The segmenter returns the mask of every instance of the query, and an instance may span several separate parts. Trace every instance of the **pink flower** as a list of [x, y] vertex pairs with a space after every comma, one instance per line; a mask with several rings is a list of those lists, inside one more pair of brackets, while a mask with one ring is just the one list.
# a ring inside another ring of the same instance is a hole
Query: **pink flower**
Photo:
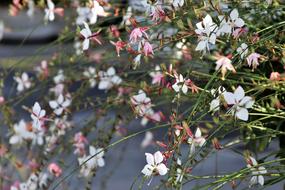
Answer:
[[233, 35], [235, 39], [237, 39], [243, 34], [247, 33], [248, 31], [248, 29], [246, 28], [238, 28], [234, 30], [232, 34]]
[[111, 43], [116, 47], [116, 51], [119, 58], [120, 56], [120, 51], [124, 49], [123, 48], [126, 46], [126, 42], [120, 41], [115, 42], [111, 41]]
[[220, 56], [216, 62], [216, 66], [215, 70], [217, 70], [221, 69], [222, 76], [222, 80], [226, 79], [224, 78], [227, 71], [228, 70], [233, 72], [234, 73], [236, 72], [235, 69], [231, 63], [231, 60], [228, 58], [224, 56]]
[[62, 170], [56, 163], [52, 163], [50, 164], [49, 164], [48, 168], [49, 172], [57, 177], [58, 177], [62, 174]]
[[274, 81], [278, 81], [281, 80], [280, 75], [280, 73], [278, 72], [272, 72], [270, 76], [270, 80]]
[[0, 105], [4, 104], [5, 100], [4, 96], [0, 96]]
[[86, 137], [80, 132], [79, 132], [75, 134], [74, 139], [74, 145], [76, 149], [75, 148], [74, 154], [76, 154], [81, 155], [81, 156], [85, 154], [85, 145], [88, 144], [88, 141]]
[[134, 29], [133, 29], [130, 35], [130, 41], [133, 42], [137, 42], [138, 40], [138, 38], [142, 38], [144, 35], [147, 39], [148, 37], [148, 36], [146, 32], [145, 31], [149, 28], [145, 27], [139, 27]]
[[150, 75], [152, 78], [152, 84], [156, 84], [160, 85], [164, 78], [164, 76], [162, 72], [161, 74], [161, 70], [159, 66], [156, 66], [155, 69], [155, 71], [150, 73]]
[[151, 54], [153, 55], [154, 54], [152, 45], [148, 42], [145, 42], [144, 45], [143, 49], [145, 56], [147, 56]]
[[250, 68], [252, 65], [252, 68], [253, 72], [254, 70], [255, 69], [256, 69], [259, 64], [258, 59], [258, 57], [259, 59], [261, 55], [257, 53], [251, 53], [246, 59]]
[[164, 19], [166, 14], [165, 13], [161, 6], [156, 6], [152, 13], [149, 15], [152, 17], [152, 21], [160, 21]]

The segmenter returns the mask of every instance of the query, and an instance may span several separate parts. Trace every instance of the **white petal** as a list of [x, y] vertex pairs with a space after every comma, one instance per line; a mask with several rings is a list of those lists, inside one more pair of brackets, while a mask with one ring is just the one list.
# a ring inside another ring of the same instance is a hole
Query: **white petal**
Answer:
[[21, 142], [22, 140], [19, 136], [13, 135], [15, 136], [10, 137], [9, 142], [11, 144], [17, 144]]
[[236, 111], [235, 115], [236, 117], [244, 121], [247, 121], [249, 116], [248, 111], [246, 108], [240, 108]]
[[82, 44], [83, 47], [84, 52], [86, 50], [88, 50], [90, 41], [89, 39], [85, 39], [83, 42], [83, 46]]
[[102, 80], [99, 82], [98, 89], [103, 90], [110, 89], [108, 88], [112, 87], [112, 83], [111, 85], [110, 81], [106, 80]]
[[210, 111], [213, 111], [214, 112], [219, 110], [220, 102], [219, 98], [212, 100], [210, 104]]
[[51, 0], [47, 0], [47, 4], [49, 9], [52, 10], [54, 9], [55, 5], [54, 4]]
[[60, 107], [60, 108], [55, 109], [54, 112], [55, 114], [59, 116], [60, 115], [62, 114], [64, 109]]
[[51, 12], [50, 10], [49, 14], [49, 18], [48, 16], [49, 20], [50, 21], [54, 21], [55, 17], [54, 12]]
[[146, 176], [151, 176], [153, 172], [154, 169], [151, 165], [147, 164], [147, 166], [146, 164], [141, 172]]
[[183, 84], [182, 88], [182, 92], [185, 94], [187, 94], [188, 89], [187, 85]]
[[107, 71], [107, 75], [110, 76], [111, 76], [115, 75], [116, 71], [115, 71], [114, 67], [110, 67]]
[[207, 42], [202, 40], [198, 43], [198, 44], [196, 48], [195, 47], [195, 51], [200, 51], [205, 49], [206, 47]]
[[234, 94], [235, 100], [239, 101], [242, 100], [242, 99], [245, 95], [243, 88], [241, 86], [237, 86], [239, 87], [235, 90]]
[[154, 165], [155, 164], [155, 160], [153, 155], [149, 153], [145, 153], [147, 163], [151, 165]]
[[197, 127], [195, 134], [195, 138], [198, 138], [202, 136], [202, 134], [200, 128]]
[[57, 100], [58, 104], [62, 104], [64, 100], [64, 98], [62, 94], [59, 95]]
[[49, 104], [52, 109], [55, 109], [59, 106], [58, 103], [54, 100], [50, 101], [49, 100]]
[[225, 101], [226, 101], [228, 105], [232, 105], [236, 103], [235, 102], [234, 94], [230, 92], [226, 92], [223, 94]]
[[244, 106], [246, 108], [252, 108], [253, 105], [255, 101], [250, 97], [248, 96], [246, 96], [241, 100], [242, 101], [238, 104]]
[[237, 27], [243, 27], [244, 25], [244, 21], [240, 18], [239, 18], [234, 22]]
[[252, 178], [251, 178], [249, 183], [250, 185], [251, 186], [255, 184], [257, 184], [257, 176], [252, 176]]
[[261, 175], [257, 176], [258, 179], [258, 183], [262, 186], [264, 185], [264, 177]]
[[99, 167], [104, 167], [105, 166], [105, 162], [103, 158], [101, 158], [97, 160], [97, 163]]
[[168, 169], [165, 165], [165, 164], [162, 163], [157, 166], [157, 170], [159, 173], [159, 175], [165, 175], [167, 173]]
[[238, 18], [239, 14], [237, 9], [233, 9], [230, 14], [231, 21], [232, 20], [236, 20]]
[[154, 160], [155, 164], [158, 164], [162, 162], [163, 160], [163, 156], [161, 152], [159, 151], [158, 151], [154, 153]]
[[39, 115], [39, 114], [41, 110], [41, 108], [38, 102], [35, 102], [35, 103], [33, 107], [33, 113], [37, 115]]

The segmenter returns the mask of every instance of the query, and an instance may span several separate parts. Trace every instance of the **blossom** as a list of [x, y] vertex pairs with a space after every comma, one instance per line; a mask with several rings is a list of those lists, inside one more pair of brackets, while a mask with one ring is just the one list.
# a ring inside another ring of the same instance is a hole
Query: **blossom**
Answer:
[[53, 13], [59, 14], [57, 15], [63, 16], [64, 13], [64, 9], [62, 8], [55, 8], [55, 7], [54, 3], [50, 0], [47, 0], [47, 7], [49, 7], [45, 9], [45, 20], [54, 21], [55, 17], [55, 14]]
[[48, 66], [48, 62], [45, 60], [41, 61], [41, 63], [39, 67], [38, 65], [35, 69], [39, 74], [40, 75], [45, 76], [43, 77], [48, 77], [49, 73]]
[[173, 1], [172, 4], [175, 8], [182, 7], [184, 4], [184, 0], [171, 0]]
[[249, 184], [250, 188], [252, 185], [259, 184], [262, 186], [264, 185], [264, 177], [262, 175], [267, 173], [267, 170], [262, 166], [258, 166], [258, 164], [256, 160], [252, 157], [250, 156], [248, 160], [246, 161], [248, 162], [247, 167], [252, 171], [252, 175], [253, 175], [251, 178], [250, 183], [249, 181], [250, 185]]
[[86, 177], [90, 176], [91, 173], [94, 168], [99, 167], [104, 167], [105, 163], [104, 159], [103, 158], [104, 154], [104, 150], [105, 149], [101, 148], [96, 149], [95, 147], [91, 146], [89, 148], [89, 154], [88, 156], [84, 156], [78, 159], [79, 164], [81, 167], [80, 173], [84, 176]]
[[176, 185], [177, 183], [181, 183], [183, 179], [183, 172], [181, 166], [182, 164], [180, 159], [178, 157], [177, 162], [177, 164], [178, 166], [176, 170], [176, 172], [175, 179], [176, 177], [175, 181]]
[[61, 94], [60, 94], [57, 99], [58, 100], [55, 100], [49, 101], [49, 104], [51, 108], [52, 108], [54, 113], [59, 116], [60, 115], [62, 114], [65, 109], [69, 106], [70, 106], [71, 102], [72, 101], [68, 98], [66, 98]]
[[213, 89], [211, 90], [211, 94], [215, 97], [210, 103], [210, 111], [214, 112], [219, 110], [220, 104], [220, 95], [222, 95], [225, 91], [224, 87], [220, 86], [217, 90]]
[[282, 79], [281, 78], [280, 76], [281, 76], [279, 72], [272, 72], [270, 75], [270, 80], [274, 81], [278, 81]]
[[21, 120], [18, 124], [14, 124], [13, 128], [14, 130], [15, 135], [14, 133], [14, 135], [10, 137], [9, 142], [11, 144], [22, 144], [24, 140], [31, 139], [33, 139], [34, 134], [30, 131], [25, 121], [23, 120]]
[[63, 83], [65, 79], [65, 77], [62, 69], [60, 69], [57, 74], [58, 75], [54, 76], [53, 80], [55, 84]]
[[145, 134], [145, 136], [142, 142], [141, 143], [141, 147], [144, 148], [145, 148], [153, 143], [153, 133], [149, 131], [148, 130]]
[[17, 91], [20, 92], [24, 91], [25, 89], [29, 89], [31, 86], [31, 82], [27, 73], [25, 72], [23, 73], [22, 73], [21, 77], [14, 77], [14, 80], [18, 83], [17, 86]]
[[145, 56], [147, 56], [151, 54], [153, 55], [154, 54], [152, 45], [148, 42], [145, 42], [143, 48], [143, 49]]
[[148, 36], [146, 32], [146, 30], [149, 28], [145, 27], [136, 27], [138, 28], [134, 28], [131, 33], [130, 35], [130, 39], [129, 39], [133, 44], [133, 42], [137, 42], [140, 37], [141, 39], [144, 35], [147, 39], [148, 37]]
[[155, 67], [155, 71], [150, 72], [150, 74], [149, 74], [152, 78], [152, 84], [156, 84], [160, 85], [163, 80], [164, 76], [160, 71], [161, 71], [160, 67], [158, 65]]
[[216, 38], [217, 25], [214, 23], [210, 15], [206, 15], [205, 19], [204, 17], [203, 20], [203, 21], [196, 24], [197, 29], [195, 31], [197, 35], [198, 33], [199, 42], [195, 50], [198, 51], [204, 51], [209, 50], [209, 43], [214, 44], [215, 44]]
[[122, 21], [120, 25], [120, 26], [127, 25], [125, 26], [131, 25], [130, 19], [132, 16], [132, 7], [130, 6], [128, 6], [127, 10], [125, 15], [123, 16]]
[[83, 46], [83, 51], [87, 50], [89, 48], [90, 40], [90, 39], [94, 40], [101, 45], [102, 44], [96, 36], [100, 33], [99, 32], [93, 33], [91, 31], [88, 24], [85, 22], [83, 22], [85, 28], [83, 28], [80, 32], [80, 34], [84, 37]]
[[240, 86], [238, 86], [234, 93], [228, 92], [224, 92], [224, 94], [223, 95], [225, 100], [228, 105], [233, 105], [231, 109], [228, 111], [230, 112], [238, 118], [244, 121], [247, 121], [249, 116], [248, 110], [247, 109], [252, 107], [254, 103], [254, 100], [250, 97], [245, 95], [243, 88]]
[[88, 141], [86, 137], [81, 133], [83, 132], [79, 132], [77, 133], [76, 133], [73, 139], [74, 140], [74, 144], [72, 145], [74, 145], [76, 149], [75, 148], [74, 154], [84, 155], [85, 153], [85, 145], [89, 144], [88, 143]]
[[196, 146], [201, 147], [205, 144], [206, 140], [202, 135], [201, 131], [199, 127], [197, 127], [195, 134], [195, 135], [192, 134], [188, 140], [188, 143], [191, 145], [190, 150], [190, 155], [193, 155], [195, 152], [196, 147], [195, 149]]
[[134, 68], [135, 68], [139, 65], [141, 64], [141, 55], [143, 54], [138, 54], [133, 60]]
[[93, 67], [88, 67], [88, 69], [83, 72], [83, 75], [89, 79], [90, 87], [93, 88], [95, 87], [96, 83], [96, 78], [98, 77], [96, 71], [97, 70]]
[[243, 43], [242, 43], [240, 47], [237, 48], [237, 52], [240, 54], [241, 58], [245, 58], [243, 57], [246, 56], [248, 52], [248, 48], [247, 44]]
[[187, 87], [186, 81], [180, 73], [179, 77], [178, 75], [175, 75], [176, 82], [175, 80], [175, 82], [172, 86], [172, 88], [173, 88], [175, 92], [180, 93], [181, 90], [184, 94], [187, 94], [188, 90], [188, 85]]
[[57, 177], [58, 177], [62, 174], [62, 170], [56, 163], [52, 163], [50, 164], [49, 164], [48, 168], [49, 172]]
[[104, 9], [99, 3], [97, 0], [94, 0], [93, 3], [93, 5], [91, 9], [91, 14], [92, 14], [90, 18], [90, 24], [95, 24], [97, 21], [98, 16], [106, 17], [108, 15], [104, 10]]
[[116, 71], [114, 67], [111, 67], [105, 72], [100, 71], [98, 74], [99, 74], [100, 81], [98, 85], [98, 89], [103, 90], [107, 90], [111, 89], [114, 85], [119, 85], [122, 81], [122, 80], [117, 74], [116, 76]]
[[146, 96], [146, 94], [143, 90], [139, 90], [138, 94], [131, 97], [131, 101], [132, 105], [133, 106], [135, 111], [138, 115], [143, 116], [147, 113], [148, 109], [150, 109], [152, 105], [151, 104], [151, 100], [150, 98]]
[[258, 59], [259, 59], [261, 55], [257, 53], [251, 53], [246, 59], [249, 66], [250, 67], [252, 67], [252, 70], [256, 69], [259, 64]]
[[152, 21], [160, 21], [164, 19], [166, 15], [164, 11], [161, 6], [157, 5], [159, 6], [155, 6], [154, 9], [152, 9], [150, 16], [152, 17]]
[[126, 42], [120, 41], [115, 42], [111, 41], [111, 42], [116, 48], [117, 56], [120, 57], [120, 51], [124, 49], [123, 48], [128, 44]]
[[46, 112], [43, 108], [42, 110], [38, 102], [35, 102], [33, 107], [32, 110], [31, 117], [33, 121], [33, 127], [37, 128], [35, 129], [40, 129], [45, 119]]
[[215, 70], [217, 71], [217, 70], [221, 69], [222, 76], [222, 80], [226, 79], [224, 78], [227, 71], [228, 70], [233, 72], [234, 74], [236, 71], [231, 62], [233, 62], [230, 59], [224, 56], [221, 56], [216, 62], [216, 66]]
[[156, 175], [158, 174], [160, 175], [164, 175], [168, 172], [168, 168], [166, 167], [164, 163], [162, 163], [164, 158], [163, 157], [162, 153], [159, 151], [158, 151], [153, 154], [147, 153], [145, 153], [147, 164], [147, 166], [146, 164], [141, 172], [146, 176], [149, 177], [152, 175]]
[[242, 27], [243, 27], [245, 23], [244, 24], [243, 18], [242, 20], [239, 16], [238, 10], [237, 9], [233, 9], [230, 14], [230, 24], [232, 28], [237, 27], [241, 28]]

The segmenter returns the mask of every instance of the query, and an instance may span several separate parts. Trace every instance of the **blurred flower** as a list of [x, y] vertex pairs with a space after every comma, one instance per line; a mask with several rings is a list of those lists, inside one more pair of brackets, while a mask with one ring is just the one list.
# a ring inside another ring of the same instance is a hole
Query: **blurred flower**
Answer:
[[42, 125], [44, 124], [42, 123], [46, 120], [45, 118], [46, 112], [43, 108], [42, 110], [38, 102], [35, 102], [33, 107], [32, 110], [31, 117], [33, 121], [33, 127], [34, 127], [39, 130], [40, 130]]
[[281, 76], [279, 72], [272, 72], [270, 75], [270, 80], [274, 81], [278, 81], [282, 79], [281, 78], [280, 76]]
[[93, 3], [91, 10], [92, 16], [90, 18], [90, 24], [95, 24], [97, 21], [98, 16], [106, 17], [109, 14], [105, 12], [103, 7], [99, 4], [97, 0], [94, 0]]
[[179, 74], [175, 74], [175, 78], [176, 80], [174, 84], [172, 85], [172, 89], [173, 88], [175, 92], [180, 93], [181, 91], [185, 94], [187, 94], [188, 90], [188, 86], [186, 85], [186, 81], [183, 77], [182, 74], [178, 75]]
[[197, 127], [197, 128], [194, 136], [193, 133], [191, 137], [190, 135], [190, 139], [189, 137], [187, 142], [191, 145], [190, 150], [190, 155], [193, 155], [195, 152], [196, 147], [195, 149], [196, 146], [201, 147], [205, 144], [206, 140], [202, 135], [201, 131], [199, 127]]
[[98, 76], [96, 72], [96, 68], [92, 67], [88, 67], [88, 69], [86, 69], [83, 73], [83, 75], [89, 79], [90, 87], [93, 88], [94, 88], [96, 84], [96, 80]]
[[79, 165], [81, 166], [80, 173], [85, 177], [91, 176], [90, 175], [91, 173], [93, 169], [94, 169], [97, 167], [101, 167], [105, 166], [105, 162], [103, 158], [104, 154], [104, 149], [100, 148], [96, 149], [95, 147], [91, 146], [89, 148], [89, 154], [88, 156], [84, 156], [80, 158], [78, 158]]
[[249, 183], [250, 188], [252, 185], [259, 184], [262, 186], [264, 185], [264, 177], [262, 175], [267, 173], [267, 170], [262, 166], [258, 166], [258, 164], [256, 160], [252, 157], [250, 156], [248, 160], [247, 158], [247, 164], [248, 162], [247, 167], [252, 171], [252, 175], [251, 179]]
[[153, 133], [149, 131], [148, 130], [145, 134], [145, 136], [142, 142], [141, 143], [141, 147], [144, 148], [145, 148], [153, 143]]
[[120, 57], [120, 51], [124, 49], [123, 48], [128, 44], [126, 42], [120, 41], [115, 42], [111, 41], [111, 42], [116, 48], [117, 56]]
[[238, 55], [239, 54], [240, 54], [241, 58], [245, 58], [243, 57], [246, 56], [248, 52], [248, 48], [247, 44], [243, 43], [242, 43], [240, 47], [237, 48]]
[[230, 108], [229, 112], [236, 117], [244, 121], [247, 121], [249, 116], [248, 110], [247, 109], [252, 107], [254, 103], [254, 100], [250, 97], [245, 95], [243, 88], [240, 86], [238, 86], [234, 93], [228, 92], [224, 92], [223, 95], [225, 100], [228, 105], [234, 105]]
[[143, 46], [143, 49], [145, 56], [149, 56], [150, 54], [153, 55], [154, 54], [152, 45], [148, 42], [145, 42]]
[[158, 151], [153, 154], [147, 153], [145, 153], [147, 164], [147, 166], [146, 164], [141, 172], [146, 176], [149, 177], [152, 175], [157, 175], [157, 174], [161, 175], [165, 175], [168, 171], [168, 169], [163, 162], [163, 156], [161, 152], [159, 151]]
[[21, 77], [14, 77], [14, 80], [18, 83], [17, 87], [17, 91], [20, 92], [24, 91], [25, 89], [29, 89], [31, 86], [31, 82], [27, 73], [25, 72], [23, 73], [22, 73]]
[[98, 85], [98, 89], [103, 90], [108, 90], [112, 88], [113, 86], [118, 85], [122, 82], [122, 79], [117, 75], [116, 74], [116, 69], [115, 71], [114, 67], [110, 67], [106, 72], [100, 71], [99, 70], [98, 76], [99, 74], [100, 81]]
[[14, 144], [22, 144], [24, 140], [29, 140], [33, 139], [34, 135], [34, 134], [31, 129], [29, 129], [25, 121], [23, 120], [19, 120], [21, 121], [17, 124], [14, 124], [13, 128], [14, 130], [14, 134], [10, 137], [9, 142], [9, 143], [13, 145]]
[[164, 76], [162, 72], [161, 74], [161, 70], [159, 66], [158, 65], [155, 67], [155, 71], [150, 72], [150, 74], [149, 74], [152, 78], [152, 84], [156, 84], [160, 85], [162, 82], [164, 78]]
[[50, 164], [49, 164], [48, 168], [49, 172], [57, 177], [58, 177], [62, 174], [62, 170], [56, 163], [52, 163]]
[[259, 64], [258, 59], [259, 59], [261, 55], [257, 53], [251, 53], [246, 59], [249, 66], [250, 67], [252, 67], [252, 71], [254, 71], [254, 69], [256, 69]]
[[139, 28], [134, 28], [131, 33], [130, 35], [130, 39], [128, 39], [132, 42], [131, 43], [137, 42], [140, 37], [141, 39], [144, 35], [147, 39], [148, 37], [148, 36], [146, 32], [146, 30], [149, 28], [145, 27], [137, 27]]
[[47, 7], [49, 7], [45, 9], [45, 20], [54, 21], [55, 17], [55, 13], [59, 15], [59, 16], [63, 16], [64, 12], [64, 9], [62, 8], [55, 8], [55, 7], [54, 3], [50, 0], [47, 0]]
[[67, 98], [66, 98], [61, 94], [60, 94], [57, 99], [58, 100], [55, 100], [49, 101], [49, 104], [51, 108], [52, 108], [54, 113], [59, 116], [60, 115], [62, 114], [65, 109], [69, 106], [70, 106], [71, 102], [71, 99]]
[[196, 34], [200, 35], [198, 37], [199, 42], [195, 50], [198, 51], [204, 51], [204, 53], [207, 49], [209, 52], [209, 43], [214, 44], [215, 44], [216, 38], [216, 33], [218, 28], [216, 24], [213, 21], [210, 15], [208, 14], [204, 19], [203, 17], [203, 21], [196, 24], [197, 29], [195, 30]]
[[101, 45], [102, 44], [96, 36], [100, 33], [99, 32], [93, 33], [91, 31], [88, 24], [85, 22], [83, 22], [83, 23], [85, 27], [85, 28], [80, 31], [80, 34], [84, 37], [83, 46], [83, 51], [88, 50], [89, 48], [90, 41], [91, 39], [96, 41], [97, 43]]
[[236, 73], [236, 71], [231, 62], [233, 62], [230, 59], [224, 56], [219, 56], [217, 61], [216, 60], [216, 65], [215, 69], [216, 71], [220, 69], [221, 69], [222, 76], [222, 80], [225, 80], [225, 75], [228, 70], [234, 72], [232, 73]]
[[175, 8], [182, 7], [184, 4], [184, 0], [172, 0], [172, 4]]

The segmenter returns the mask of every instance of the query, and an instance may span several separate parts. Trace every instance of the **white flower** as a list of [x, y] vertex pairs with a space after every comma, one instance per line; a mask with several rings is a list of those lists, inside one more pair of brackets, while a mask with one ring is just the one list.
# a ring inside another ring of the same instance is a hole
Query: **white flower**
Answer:
[[161, 152], [159, 151], [158, 151], [153, 154], [153, 155], [149, 153], [145, 153], [147, 164], [147, 166], [146, 164], [141, 172], [146, 176], [149, 177], [152, 175], [158, 174], [161, 175], [165, 175], [168, 171], [168, 169], [163, 162], [163, 156]]
[[175, 183], [177, 184], [182, 182], [183, 178], [183, 171], [181, 167], [182, 164], [180, 159], [178, 157], [177, 159], [177, 164], [178, 166], [176, 170], [176, 177], [175, 175], [176, 178]]
[[108, 68], [107, 72], [103, 72], [101, 71], [98, 73], [100, 78], [100, 81], [98, 85], [98, 89], [103, 90], [108, 90], [112, 88], [113, 86], [118, 85], [122, 82], [122, 80], [117, 74], [116, 76], [116, 72], [114, 68], [115, 67], [112, 67]]
[[25, 121], [23, 120], [21, 120], [18, 124], [14, 124], [13, 129], [14, 127], [14, 133], [15, 133], [14, 135], [10, 137], [9, 142], [11, 144], [22, 144], [24, 140], [31, 139], [33, 139], [34, 134], [29, 130]]
[[91, 14], [91, 9], [88, 7], [78, 7], [76, 10], [78, 15], [76, 19], [76, 24], [79, 25], [83, 24], [84, 22], [88, 22], [86, 21], [90, 18]]
[[70, 106], [71, 102], [72, 101], [68, 98], [66, 98], [61, 94], [60, 94], [57, 99], [57, 100], [48, 101], [50, 106], [53, 110], [55, 114], [59, 116], [60, 115], [62, 114], [65, 109], [69, 106]]
[[33, 121], [33, 127], [39, 130], [40, 130], [43, 123], [45, 119], [46, 111], [42, 109], [41, 108], [38, 102], [35, 102], [35, 103], [32, 109], [31, 117]]
[[[104, 154], [104, 152], [102, 148], [100, 148], [96, 149], [95, 147], [91, 146], [89, 148], [89, 155], [87, 156], [81, 157], [83, 158], [78, 158], [79, 165], [83, 165], [81, 167], [80, 173], [85, 177], [91, 176], [90, 175], [91, 173], [94, 168], [99, 167], [103, 167], [105, 164], [105, 162], [103, 158]], [[83, 162], [88, 161], [85, 163]]]
[[104, 10], [102, 6], [96, 1], [98, 0], [94, 0], [93, 3], [93, 8], [92, 6], [91, 11], [90, 24], [95, 24], [97, 21], [97, 17], [99, 16], [106, 17], [108, 15]]
[[20, 92], [24, 91], [25, 89], [29, 89], [31, 86], [31, 80], [30, 82], [28, 74], [24, 72], [25, 73], [22, 73], [21, 77], [14, 77], [14, 80], [18, 83], [17, 86], [17, 91]]
[[90, 87], [93, 88], [94, 88], [96, 84], [96, 80], [97, 76], [96, 69], [93, 67], [89, 67], [88, 69], [83, 72], [83, 75], [89, 79]]
[[197, 127], [195, 134], [196, 135], [194, 135], [188, 139], [188, 143], [191, 145], [190, 150], [190, 155], [193, 155], [195, 152], [196, 147], [199, 146], [197, 147], [201, 147], [205, 144], [206, 140], [202, 135], [200, 128]]
[[246, 56], [248, 52], [248, 48], [247, 44], [243, 43], [242, 43], [240, 47], [237, 48], [237, 52], [240, 54], [241, 58], [245, 58], [243, 57]]
[[216, 90], [217, 89], [213, 89], [212, 88], [211, 93], [215, 98], [211, 101], [210, 106], [210, 111], [215, 112], [219, 110], [220, 106], [220, 95], [222, 95], [225, 91], [224, 87], [222, 86], [221, 86]]
[[231, 62], [233, 62], [230, 59], [224, 56], [221, 56], [216, 62], [216, 66], [215, 70], [217, 71], [217, 70], [221, 69], [222, 76], [222, 80], [226, 79], [224, 78], [226, 73], [228, 70], [233, 72], [234, 74], [236, 71]]
[[182, 7], [184, 4], [184, 0], [173, 0], [172, 4], [175, 8]]
[[204, 53], [207, 49], [209, 52], [209, 43], [214, 44], [215, 44], [216, 38], [216, 32], [218, 28], [216, 23], [214, 23], [210, 15], [206, 15], [206, 16], [203, 20], [203, 21], [196, 24], [197, 29], [195, 31], [199, 36], [199, 42], [195, 50], [198, 51], [204, 51]]
[[131, 101], [132, 105], [133, 106], [135, 111], [139, 116], [143, 116], [147, 113], [150, 108], [151, 110], [152, 103], [151, 105], [151, 100], [146, 94], [143, 90], [139, 90], [138, 94], [131, 97]]
[[250, 97], [245, 95], [243, 88], [240, 85], [235, 91], [234, 93], [229, 92], [225, 92], [223, 95], [225, 100], [228, 105], [233, 105], [230, 111], [236, 117], [244, 121], [247, 121], [249, 116], [248, 110], [247, 109], [252, 107], [254, 103], [254, 100]]
[[251, 186], [259, 183], [262, 187], [264, 184], [264, 177], [262, 175], [267, 173], [267, 169], [266, 171], [265, 167], [261, 166], [257, 166], [258, 164], [256, 160], [252, 157], [249, 157], [249, 164], [247, 164], [247, 167], [252, 171], [252, 175], [253, 175], [250, 181], [250, 185], [248, 186], [252, 187]]
[[244, 23], [243, 19], [239, 18], [239, 14], [237, 9], [233, 9], [230, 14], [230, 24], [233, 30], [234, 27], [238, 27], [239, 28], [243, 27], [245, 23]]
[[83, 46], [83, 51], [87, 50], [89, 48], [90, 40], [90, 39], [92, 35], [92, 33], [90, 29], [88, 24], [85, 22], [82, 23], [84, 24], [85, 28], [80, 31], [80, 34], [84, 37]]
[[131, 25], [130, 19], [132, 16], [132, 8], [130, 5], [127, 9], [126, 14], [124, 15], [121, 23], [120, 26], [127, 25], [125, 26]]
[[180, 73], [179, 77], [178, 75], [175, 75], [176, 82], [172, 85], [172, 89], [173, 88], [175, 92], [180, 93], [181, 91], [185, 94], [187, 94], [188, 90], [188, 86], [186, 85], [186, 81]]
[[149, 74], [152, 78], [152, 84], [159, 84], [157, 85], [161, 84], [162, 80], [164, 76], [161, 71], [161, 69], [158, 65], [155, 67], [155, 71], [150, 72], [150, 74]]
[[57, 74], [53, 79], [55, 84], [63, 83], [65, 79], [65, 77], [63, 73], [63, 70], [60, 69]]
[[45, 10], [45, 20], [53, 21], [55, 18], [55, 16], [54, 11], [55, 7], [54, 3], [50, 0], [47, 0], [47, 4], [48, 8], [46, 9]]
[[152, 144], [153, 140], [153, 133], [149, 131], [148, 130], [145, 134], [145, 136], [142, 142], [141, 141], [141, 146], [142, 148], [146, 148], [148, 146]]
[[250, 67], [252, 67], [253, 72], [255, 68], [256, 69], [259, 64], [258, 59], [259, 59], [261, 55], [257, 53], [253, 52], [255, 53], [251, 53], [249, 56], [248, 55], [246, 59], [249, 66]]

